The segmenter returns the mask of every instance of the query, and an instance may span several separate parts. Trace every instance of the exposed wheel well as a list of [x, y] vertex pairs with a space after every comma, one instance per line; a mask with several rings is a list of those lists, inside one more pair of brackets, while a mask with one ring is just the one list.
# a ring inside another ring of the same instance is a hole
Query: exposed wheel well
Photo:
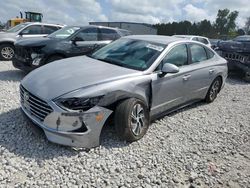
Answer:
[[6, 44], [14, 46], [14, 43], [12, 42], [2, 42], [1, 41], [0, 46]]
[[221, 85], [219, 91], [220, 93], [223, 82], [223, 79], [221, 75], [218, 76], [214, 79], [218, 79], [216, 78], [220, 79], [221, 83]]

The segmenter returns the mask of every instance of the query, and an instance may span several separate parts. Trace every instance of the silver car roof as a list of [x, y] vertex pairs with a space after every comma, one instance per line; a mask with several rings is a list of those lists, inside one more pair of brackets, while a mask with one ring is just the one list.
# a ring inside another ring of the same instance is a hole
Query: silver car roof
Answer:
[[128, 38], [138, 40], [143, 40], [147, 41], [154, 42], [162, 44], [167, 45], [174, 42], [181, 41], [189, 41], [185, 39], [184, 39], [171, 36], [154, 35], [129, 35], [131, 36], [127, 36], [123, 38]]

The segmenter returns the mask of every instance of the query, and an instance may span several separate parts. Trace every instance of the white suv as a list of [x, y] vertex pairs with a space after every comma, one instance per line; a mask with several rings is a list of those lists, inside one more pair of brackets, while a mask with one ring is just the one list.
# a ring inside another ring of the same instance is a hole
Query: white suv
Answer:
[[23, 23], [11, 28], [8, 30], [4, 32], [0, 32], [0, 59], [3, 60], [10, 60], [13, 58], [14, 54], [14, 43], [19, 39], [23, 38], [40, 37], [47, 36], [47, 35], [52, 33], [63, 27], [62, 25], [49, 24], [45, 23], [39, 23], [41, 22], [36, 23], [26, 22], [27, 23]]
[[211, 48], [211, 44], [208, 38], [201, 36], [187, 35], [173, 35], [174, 37], [181, 38], [190, 39], [188, 40], [196, 41], [200, 42]]

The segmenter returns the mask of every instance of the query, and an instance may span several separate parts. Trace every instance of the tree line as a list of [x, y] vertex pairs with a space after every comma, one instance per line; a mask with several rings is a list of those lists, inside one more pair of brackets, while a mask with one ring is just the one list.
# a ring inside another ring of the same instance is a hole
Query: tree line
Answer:
[[232, 38], [239, 35], [250, 34], [250, 17], [248, 17], [244, 28], [238, 28], [236, 25], [236, 20], [240, 12], [236, 11], [232, 11], [232, 12], [228, 9], [221, 9], [223, 10], [218, 10], [217, 16], [215, 22], [212, 23], [210, 20], [205, 19], [199, 22], [190, 23], [192, 22], [186, 20], [184, 21], [168, 23], [163, 23], [155, 24], [154, 27], [156, 28], [159, 35], [198, 35], [205, 36], [209, 38]]

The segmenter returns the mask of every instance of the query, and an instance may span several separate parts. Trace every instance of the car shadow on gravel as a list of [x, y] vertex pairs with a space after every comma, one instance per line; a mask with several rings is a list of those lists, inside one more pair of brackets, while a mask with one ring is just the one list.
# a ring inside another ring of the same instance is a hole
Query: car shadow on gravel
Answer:
[[6, 70], [8, 71], [4, 71], [0, 72], [0, 81], [12, 81], [17, 82], [22, 80], [27, 73], [23, 72], [25, 71], [17, 70]]
[[226, 81], [227, 84], [234, 85], [250, 85], [250, 83], [245, 81], [237, 75], [236, 74], [233, 74], [229, 75]]
[[46, 139], [45, 135], [42, 130], [34, 125], [31, 125], [22, 114], [21, 109], [17, 108], [0, 114], [0, 156], [5, 152], [9, 152], [19, 156], [22, 156], [26, 158], [31, 158], [42, 161], [44, 160], [56, 158], [61, 156], [65, 156], [70, 157], [78, 154], [78, 152], [74, 151], [72, 148], [58, 145], [50, 142]]

